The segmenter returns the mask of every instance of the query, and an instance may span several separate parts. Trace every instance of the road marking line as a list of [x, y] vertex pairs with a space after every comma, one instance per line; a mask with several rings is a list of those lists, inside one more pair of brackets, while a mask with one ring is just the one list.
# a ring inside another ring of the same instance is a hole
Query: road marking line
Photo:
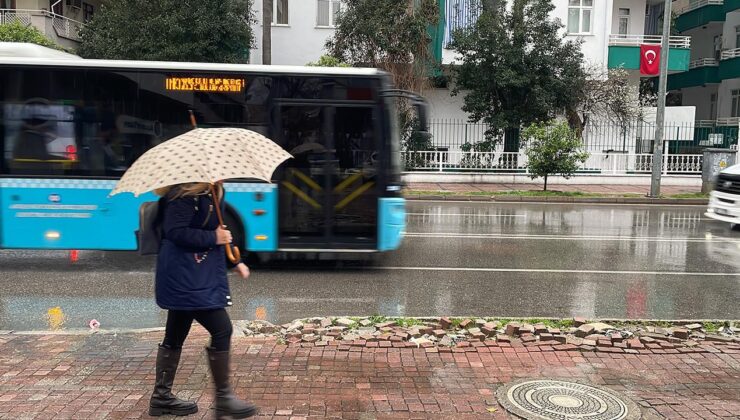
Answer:
[[551, 273], [574, 274], [603, 274], [626, 275], [655, 275], [678, 276], [726, 277], [740, 277], [740, 273], [716, 273], [694, 272], [651, 271], [620, 271], [598, 270], [571, 270], [559, 269], [499, 268], [450, 267], [416, 267], [390, 266], [388, 267], [369, 267], [370, 269], [380, 271], [384, 270], [391, 271], [434, 271], [457, 272], [489, 272], [516, 273], [520, 272], [525, 273]]
[[635, 241], [658, 242], [674, 242], [697, 243], [717, 242], [728, 243], [740, 243], [740, 240], [720, 237], [700, 238], [673, 238], [651, 237], [631, 237], [609, 236], [569, 236], [547, 235], [515, 235], [493, 234], [469, 234], [447, 233], [423, 233], [425, 232], [411, 233], [407, 232], [405, 236], [408, 238], [438, 238], [461, 239], [505, 239], [528, 240], [559, 240], [582, 241]]
[[475, 214], [453, 213], [411, 213], [407, 213], [407, 215], [414, 216], [428, 216], [432, 217], [453, 216], [480, 217], [520, 217], [524, 218], [527, 216], [518, 214], [516, 215], [495, 215]]
[[524, 205], [573, 205], [596, 206], [606, 206], [610, 207], [619, 206], [640, 207], [651, 207], [660, 206], [668, 208], [678, 208], [685, 207], [698, 208], [696, 207], [706, 208], [706, 205], [682, 204], [659, 204], [641, 203], [637, 204], [623, 203], [606, 203], [572, 202], [533, 202], [523, 201], [519, 202], [513, 201], [483, 201], [429, 200], [407, 200], [407, 203], [420, 203], [459, 204], [476, 204], [515, 205], [519, 206]]

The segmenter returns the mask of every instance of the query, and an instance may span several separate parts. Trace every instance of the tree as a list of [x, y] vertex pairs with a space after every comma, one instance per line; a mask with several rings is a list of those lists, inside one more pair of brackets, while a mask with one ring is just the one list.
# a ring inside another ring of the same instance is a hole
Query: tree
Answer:
[[273, 0], [262, 0], [263, 21], [262, 22], [263, 30], [262, 47], [263, 51], [262, 56], [262, 64], [267, 65], [272, 65], [272, 33], [273, 11]]
[[317, 62], [310, 62], [306, 64], [307, 66], [328, 67], [350, 67], [350, 65], [341, 61], [341, 60], [335, 57], [328, 55], [322, 55]]
[[548, 175], [559, 175], [568, 178], [578, 170], [579, 164], [583, 164], [588, 158], [589, 154], [581, 150], [582, 144], [580, 136], [564, 122], [552, 122], [532, 124], [521, 133], [526, 145], [526, 155], [528, 159], [527, 167], [533, 180], [539, 177], [544, 177], [544, 190], [547, 190]]
[[610, 122], [617, 125], [624, 131], [641, 116], [641, 105], [639, 89], [630, 82], [628, 72], [622, 68], [608, 70], [598, 64], [586, 67], [587, 77], [577, 80], [578, 84], [571, 86], [571, 95], [573, 100], [565, 113], [570, 126], [580, 137], [591, 118]]
[[251, 0], [112, 0], [102, 6], [91, 21], [80, 33], [82, 40], [78, 53], [85, 58], [209, 62], [239, 63], [248, 61], [249, 48], [253, 45]]
[[54, 49], [65, 51], [65, 49], [46, 37], [43, 33], [33, 26], [27, 26], [17, 22], [0, 25], [0, 42], [7, 42], [30, 43], [35, 44]]
[[342, 12], [336, 22], [336, 32], [327, 42], [326, 47], [330, 55], [354, 66], [364, 66], [380, 68], [392, 74], [395, 85], [399, 88], [421, 93], [428, 76], [432, 58], [430, 43], [429, 27], [437, 24], [439, 15], [438, 4], [436, 0], [344, 0]]
[[456, 66], [454, 73], [456, 81], [453, 94], [465, 93], [463, 110], [469, 113], [471, 122], [485, 122], [489, 128], [485, 131], [486, 141], [493, 143], [498, 142], [502, 133], [513, 136], [520, 127], [549, 120], [573, 105], [572, 86], [582, 83], [585, 73], [581, 66], [583, 58], [579, 42], [566, 41], [562, 32], [563, 24], [550, 16], [554, 7], [550, 0], [503, 0], [489, 1], [470, 6], [478, 8], [479, 18], [470, 28], [459, 30], [453, 34], [452, 48], [456, 51], [460, 65]]

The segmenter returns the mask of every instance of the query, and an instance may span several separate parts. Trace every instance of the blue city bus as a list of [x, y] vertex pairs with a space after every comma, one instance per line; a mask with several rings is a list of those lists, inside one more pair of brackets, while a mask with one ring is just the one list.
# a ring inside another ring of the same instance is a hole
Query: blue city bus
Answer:
[[[157, 198], [152, 193], [136, 198], [129, 194], [108, 195], [125, 170], [149, 148], [191, 129], [188, 111], [193, 110], [200, 127], [242, 127], [269, 136], [294, 156], [276, 170], [271, 184], [249, 179], [228, 181], [226, 221], [241, 249], [256, 253], [308, 252], [317, 253], [392, 251], [400, 246], [405, 228], [405, 203], [401, 195], [400, 131], [396, 113], [398, 97], [409, 95], [393, 90], [389, 74], [373, 69], [300, 67], [92, 60], [69, 57], [0, 57], [0, 142], [5, 157], [0, 160], [0, 247], [16, 249], [135, 250], [140, 204]], [[421, 118], [420, 130], [424, 127], [423, 98], [410, 97]]]

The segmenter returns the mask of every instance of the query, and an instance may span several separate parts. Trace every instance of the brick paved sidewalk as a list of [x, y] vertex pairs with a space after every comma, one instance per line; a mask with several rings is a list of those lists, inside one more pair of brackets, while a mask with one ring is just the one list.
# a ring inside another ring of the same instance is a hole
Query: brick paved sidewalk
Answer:
[[[491, 184], [437, 183], [409, 183], [406, 188], [411, 191], [468, 193], [520, 191], [541, 191], [543, 186], [534, 184]], [[552, 185], [548, 188], [553, 191], [572, 192], [578, 192], [611, 195], [616, 195], [635, 194], [643, 196], [649, 193], [650, 186], [634, 185]], [[680, 194], [699, 193], [702, 189], [698, 186], [694, 187], [688, 186], [662, 186], [661, 193], [666, 196]]]
[[[239, 395], [250, 398], [262, 407], [262, 418], [301, 419], [308, 418], [387, 419], [462, 419], [509, 418], [494, 398], [497, 387], [514, 379], [550, 377], [578, 379], [618, 391], [637, 402], [648, 417], [685, 418], [736, 418], [740, 410], [740, 354], [703, 352], [682, 354], [622, 354], [602, 352], [558, 351], [552, 348], [501, 345], [460, 348], [441, 353], [437, 349], [349, 347], [291, 347], [253, 338], [234, 338], [234, 382]], [[150, 389], [153, 384], [155, 349], [162, 332], [134, 334], [36, 335], [0, 334], [0, 419], [145, 418]], [[188, 418], [211, 418], [211, 387], [203, 347], [208, 339], [203, 330], [197, 327], [188, 339], [175, 388], [181, 397], [198, 399], [201, 412]]]

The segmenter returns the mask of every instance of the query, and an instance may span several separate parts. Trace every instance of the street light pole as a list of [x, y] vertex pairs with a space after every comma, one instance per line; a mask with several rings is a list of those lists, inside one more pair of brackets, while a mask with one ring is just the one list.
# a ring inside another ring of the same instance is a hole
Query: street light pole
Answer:
[[660, 194], [660, 186], [663, 160], [664, 136], [664, 125], [666, 100], [668, 64], [669, 57], [672, 9], [672, 0], [665, 0], [661, 49], [659, 72], [659, 87], [658, 91], [654, 149], [653, 153], [652, 172], [650, 195], [652, 197], [658, 197]]

